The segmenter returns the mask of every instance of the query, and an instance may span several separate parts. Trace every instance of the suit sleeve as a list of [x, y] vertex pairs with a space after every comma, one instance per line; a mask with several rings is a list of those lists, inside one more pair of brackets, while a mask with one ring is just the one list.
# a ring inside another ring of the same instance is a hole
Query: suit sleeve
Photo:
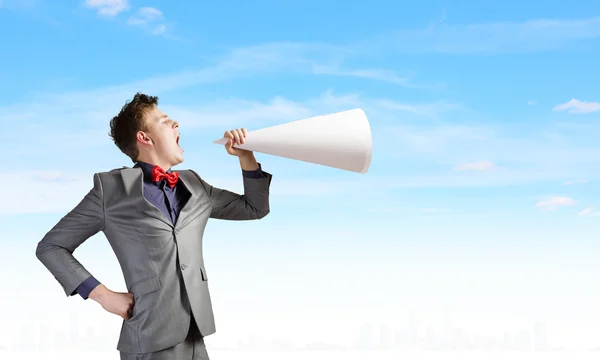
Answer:
[[260, 168], [259, 171], [243, 176], [244, 194], [239, 194], [212, 186], [198, 176], [197, 172], [191, 171], [197, 176], [212, 202], [212, 207], [211, 218], [226, 220], [251, 220], [262, 219], [270, 212], [269, 195], [270, 184], [273, 176]]
[[92, 236], [104, 229], [104, 213], [102, 184], [99, 175], [94, 174], [94, 186], [78, 205], [59, 221], [43, 238], [37, 245], [36, 256], [55, 278], [62, 287], [67, 296], [76, 295], [76, 289], [92, 276], [85, 268], [73, 255], [74, 250]]
[[79, 294], [84, 300], [88, 299], [90, 293], [99, 285], [100, 285], [100, 282], [92, 276], [88, 278], [83, 282], [83, 283], [79, 285], [75, 291], [75, 293]]

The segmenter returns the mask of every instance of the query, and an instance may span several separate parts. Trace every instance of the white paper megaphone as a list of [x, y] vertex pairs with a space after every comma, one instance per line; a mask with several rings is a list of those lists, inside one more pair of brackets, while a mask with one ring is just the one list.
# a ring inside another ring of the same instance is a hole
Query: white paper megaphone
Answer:
[[[248, 132], [244, 144], [233, 146], [237, 148], [278, 156], [365, 174], [369, 168], [372, 156], [372, 140], [370, 126], [365, 112], [361, 109], [354, 109], [346, 111], [299, 120]], [[228, 139], [222, 138], [213, 142], [224, 146]]]

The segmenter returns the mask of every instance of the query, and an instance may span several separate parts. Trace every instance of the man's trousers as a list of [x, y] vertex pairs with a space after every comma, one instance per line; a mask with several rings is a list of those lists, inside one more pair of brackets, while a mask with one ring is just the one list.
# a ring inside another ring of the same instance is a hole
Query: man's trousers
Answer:
[[192, 319], [188, 335], [184, 341], [174, 346], [157, 352], [144, 354], [121, 353], [121, 360], [209, 360], [209, 358], [203, 338], [201, 335], [193, 318]]

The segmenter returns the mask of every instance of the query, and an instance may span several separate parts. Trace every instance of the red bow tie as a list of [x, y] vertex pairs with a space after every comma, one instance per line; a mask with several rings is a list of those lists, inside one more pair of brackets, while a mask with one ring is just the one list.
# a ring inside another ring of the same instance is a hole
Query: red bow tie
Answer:
[[152, 172], [152, 180], [156, 182], [158, 182], [162, 180], [162, 179], [166, 179], [166, 180], [168, 184], [172, 189], [177, 183], [179, 178], [179, 174], [176, 172], [167, 173], [159, 166], [157, 165], [153, 167]]

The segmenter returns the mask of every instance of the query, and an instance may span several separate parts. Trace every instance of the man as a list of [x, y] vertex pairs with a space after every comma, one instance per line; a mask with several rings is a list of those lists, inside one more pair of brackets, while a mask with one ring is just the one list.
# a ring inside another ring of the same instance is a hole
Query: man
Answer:
[[[183, 162], [183, 150], [179, 145], [179, 124], [158, 108], [158, 98], [138, 93], [110, 122], [111, 136], [118, 148], [135, 162], [134, 168], [123, 168], [95, 174], [93, 178], [94, 186], [78, 205], [57, 223], [37, 245], [36, 255], [61, 285], [67, 296], [78, 294], [85, 299], [90, 298], [97, 302], [106, 310], [124, 318], [117, 347], [123, 360], [185, 360], [208, 359], [203, 338], [216, 332], [202, 249], [203, 233], [208, 219], [243, 220], [261, 219], [269, 213], [269, 189], [272, 176], [261, 169], [252, 152], [234, 148], [233, 144], [243, 144], [246, 133], [245, 129], [228, 131], [224, 134], [229, 140], [225, 146], [228, 153], [238, 157], [243, 176], [244, 195], [238, 194], [211, 186], [192, 170], [172, 171], [171, 168]], [[124, 293], [112, 291], [95, 279], [73, 255], [74, 250], [90, 237], [100, 231], [105, 234], [120, 264], [128, 291]]]

